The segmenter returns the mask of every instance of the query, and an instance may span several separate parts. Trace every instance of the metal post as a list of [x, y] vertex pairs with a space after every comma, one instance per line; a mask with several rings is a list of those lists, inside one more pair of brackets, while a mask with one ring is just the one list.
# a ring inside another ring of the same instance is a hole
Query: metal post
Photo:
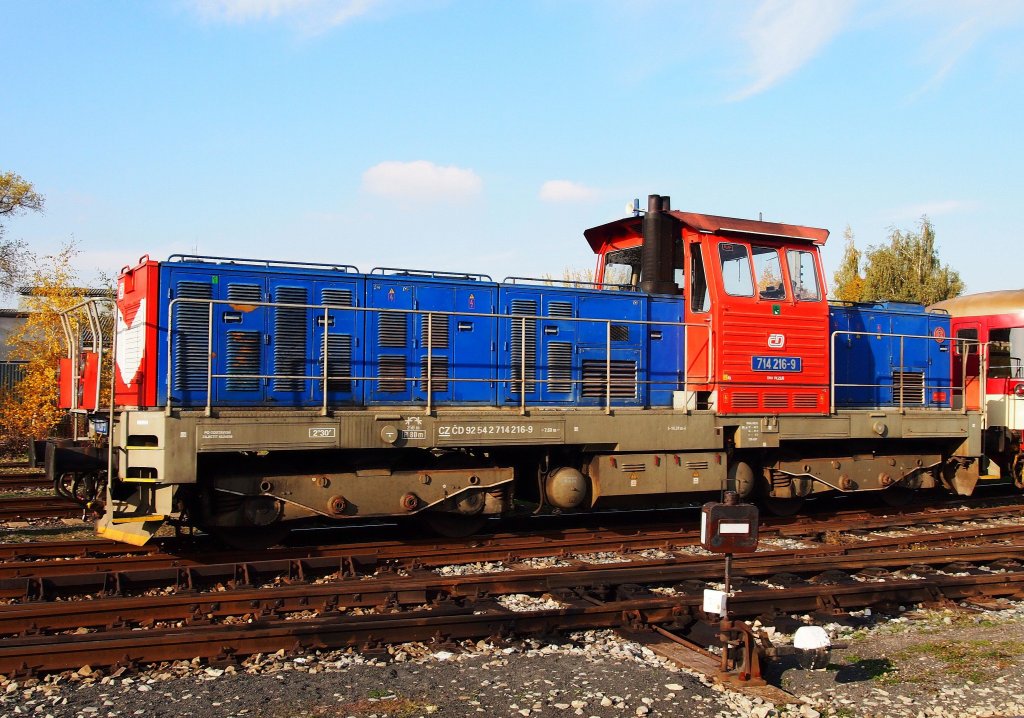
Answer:
[[900, 378], [899, 387], [900, 393], [899, 410], [902, 415], [904, 412], [904, 386], [905, 378], [904, 355], [904, 342], [905, 338], [902, 334], [900, 337]]
[[832, 415], [835, 410], [835, 371], [836, 349], [836, 339], [838, 335], [835, 331], [831, 334], [830, 351], [830, 375], [829, 379], [830, 389], [830, 393], [829, 414]]
[[[100, 402], [102, 378], [103, 356], [103, 333], [102, 326], [97, 306], [98, 302], [91, 302], [88, 306], [91, 315], [95, 322], [95, 329], [93, 334], [94, 342], [94, 349], [97, 354], [97, 380], [95, 390], [95, 409], [98, 410], [101, 406]], [[116, 314], [114, 319], [116, 328]], [[113, 353], [111, 353], [112, 358], [113, 360]], [[115, 312], [117, 311], [115, 304]]]
[[214, 308], [212, 300], [208, 305], [208, 346], [207, 369], [207, 397], [205, 411], [205, 416], [209, 417], [212, 413], [212, 382], [213, 346], [213, 326]]
[[605, 413], [611, 415], [611, 325], [611, 321], [606, 321], [606, 404]]
[[174, 312], [177, 306], [177, 299], [173, 299], [169, 304], [168, 311], [167, 344], [167, 381], [166, 385], [167, 395], [165, 411], [165, 416], [170, 416], [172, 412], [172, 382], [173, 354]]
[[721, 666], [721, 670], [726, 673], [729, 669], [728, 663], [729, 647], [728, 634], [726, 630], [729, 622], [729, 610], [731, 583], [731, 571], [732, 553], [725, 553], [724, 589], [725, 598], [724, 607], [724, 612], [720, 621], [722, 643]]
[[521, 321], [521, 399], [520, 414], [525, 416], [526, 412], [526, 317], [524, 316]]
[[433, 314], [429, 311], [426, 316], [427, 324], [427, 369], [427, 379], [426, 383], [427, 389], [427, 397], [426, 414], [429, 416], [432, 412], [432, 336]]
[[[114, 478], [113, 474], [114, 418], [116, 371], [116, 360], [117, 340], [116, 323], [118, 308], [115, 303], [114, 313], [115, 330], [112, 334], [111, 347], [111, 365], [109, 395], [107, 438], [107, 493], [105, 497], [108, 506], [113, 505], [110, 501], [110, 491], [112, 487]], [[100, 375], [102, 368], [102, 362], [100, 368]], [[169, 391], [168, 393], [168, 404], [169, 402]]]
[[323, 344], [322, 348], [323, 354], [322, 389], [322, 399], [321, 416], [327, 416], [328, 412], [328, 381], [329, 373], [328, 369], [329, 363], [328, 349], [329, 313], [329, 309], [326, 305], [324, 308], [324, 325]]

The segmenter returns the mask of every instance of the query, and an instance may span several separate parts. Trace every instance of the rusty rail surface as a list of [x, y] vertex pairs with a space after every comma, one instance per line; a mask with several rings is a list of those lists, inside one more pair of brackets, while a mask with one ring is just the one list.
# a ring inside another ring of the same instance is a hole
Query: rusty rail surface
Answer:
[[52, 487], [53, 483], [47, 478], [42, 470], [18, 471], [16, 472], [0, 468], [0, 491], [27, 488], [41, 488]]
[[[621, 551], [692, 546], [698, 543], [699, 534], [695, 526], [660, 527], [619, 526], [613, 529], [569, 529], [523, 534], [500, 533], [461, 540], [412, 539], [341, 544], [330, 546], [282, 547], [255, 554], [251, 552], [217, 550], [201, 542], [180, 553], [166, 553], [155, 546], [135, 547], [103, 540], [61, 543], [0, 544], [0, 579], [45, 578], [88, 574], [94, 585], [107, 586], [133, 583], [136, 572], [169, 569], [182, 570], [201, 567], [207, 575], [219, 575], [221, 580], [233, 580], [239, 564], [261, 573], [277, 569], [263, 567], [283, 566], [282, 561], [346, 560], [353, 566], [374, 566], [388, 562], [403, 565], [441, 565], [454, 562], [495, 561], [538, 556], [600, 551]], [[877, 515], [873, 512], [851, 511], [813, 520], [769, 519], [761, 527], [762, 536], [814, 537], [836, 532], [912, 526], [1020, 515], [1021, 505], [1012, 505]], [[890, 545], [947, 540], [932, 533], [886, 539]], [[1018, 533], [1023, 525], [990, 528], [976, 534], [990, 536]], [[815, 552], [837, 552], [836, 544], [814, 548]], [[11, 597], [1, 582], [0, 597]], [[51, 585], [59, 586], [61, 581], [55, 578]], [[855, 544], [843, 550], [856, 550]]]
[[[235, 616], [275, 616], [301, 611], [331, 612], [355, 608], [407, 607], [457, 598], [470, 599], [516, 593], [571, 592], [585, 586], [636, 586], [630, 591], [645, 592], [640, 586], [696, 583], [717, 579], [722, 557], [690, 556], [615, 564], [574, 564], [569, 567], [518, 570], [446, 577], [427, 571], [418, 571], [406, 576], [355, 577], [342, 565], [334, 564], [332, 573], [311, 570], [305, 575], [293, 575], [280, 585], [258, 587], [274, 578], [243, 570], [229, 585], [219, 584], [197, 571], [154, 571], [150, 577], [156, 584], [168, 586], [172, 592], [135, 596], [145, 586], [126, 584], [103, 587], [87, 601], [46, 601], [53, 597], [27, 590], [38, 600], [0, 606], [0, 635], [88, 628], [112, 628], [119, 625], [151, 625], [157, 621], [188, 621]], [[882, 546], [872, 553], [860, 552], [851, 555], [805, 557], [795, 550], [759, 553], [734, 559], [733, 577], [749, 581], [737, 583], [738, 590], [747, 591], [751, 580], [768, 578], [769, 583], [790, 586], [809, 574], [831, 583], [849, 578], [826, 573], [866, 571], [865, 579], [878, 580], [894, 570], [912, 568], [915, 573], [927, 573], [959, 563], [967, 572], [980, 562], [1002, 570], [1017, 568], [1024, 559], [1024, 544], [910, 551]], [[95, 588], [84, 576], [81, 588]]]
[[0, 521], [16, 521], [40, 518], [81, 518], [83, 511], [82, 507], [74, 502], [52, 496], [43, 497], [22, 497], [0, 498]]
[[[87, 634], [9, 637], [0, 642], [0, 674], [72, 668], [86, 664], [98, 666], [185, 659], [196, 657], [233, 661], [240, 656], [261, 652], [379, 646], [383, 643], [410, 641], [439, 641], [551, 632], [562, 630], [648, 624], [682, 624], [698, 619], [703, 598], [698, 591], [666, 597], [626, 589], [609, 595], [609, 585], [598, 588], [584, 586], [593, 582], [576, 577], [574, 587], [561, 592], [564, 608], [524, 612], [510, 612], [482, 595], [471, 601], [442, 600], [427, 609], [400, 613], [353, 616], [335, 614], [293, 621], [265, 615], [241, 625], [188, 625], [180, 628], [122, 629]], [[740, 590], [731, 600], [730, 609], [736, 617], [796, 611], [836, 612], [883, 603], [914, 603], [982, 597], [1016, 597], [1024, 595], [1024, 571], [1018, 570], [974, 575], [932, 575], [926, 578], [825, 584], [792, 584], [783, 589]], [[596, 571], [607, 581], [610, 569]], [[575, 576], [562, 573], [562, 580], [570, 583]]]

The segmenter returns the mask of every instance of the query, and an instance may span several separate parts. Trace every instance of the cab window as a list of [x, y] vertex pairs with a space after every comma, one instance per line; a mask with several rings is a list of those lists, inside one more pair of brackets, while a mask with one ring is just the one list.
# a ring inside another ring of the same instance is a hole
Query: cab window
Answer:
[[611, 285], [638, 287], [640, 281], [641, 263], [641, 246], [609, 251], [605, 256], [605, 263], [604, 284]]
[[710, 310], [710, 296], [701, 251], [700, 244], [692, 244], [691, 249], [690, 276], [691, 312], [702, 313]]
[[773, 247], [752, 246], [752, 252], [754, 271], [758, 292], [759, 299], [781, 300], [786, 298], [786, 293], [778, 251]]
[[955, 353], [959, 355], [970, 356], [978, 354], [978, 342], [979, 334], [977, 328], [963, 328], [956, 331], [956, 344]]
[[733, 296], [753, 296], [753, 284], [748, 249], [746, 245], [735, 243], [724, 242], [718, 245], [724, 289], [727, 293]]
[[788, 268], [793, 296], [799, 301], [820, 301], [821, 295], [816, 268], [815, 253], [801, 250], [787, 250], [787, 256]]

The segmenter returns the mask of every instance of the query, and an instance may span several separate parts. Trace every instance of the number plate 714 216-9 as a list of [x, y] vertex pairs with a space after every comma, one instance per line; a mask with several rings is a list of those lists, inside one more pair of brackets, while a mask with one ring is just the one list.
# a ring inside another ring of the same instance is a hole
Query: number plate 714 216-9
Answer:
[[771, 356], [752, 356], [752, 370], [760, 372], [802, 372], [802, 357]]

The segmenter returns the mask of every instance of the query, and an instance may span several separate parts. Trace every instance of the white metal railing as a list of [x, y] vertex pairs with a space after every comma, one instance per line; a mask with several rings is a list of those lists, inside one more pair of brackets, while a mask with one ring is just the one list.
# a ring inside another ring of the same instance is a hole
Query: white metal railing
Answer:
[[[95, 390], [94, 405], [98, 410], [101, 405], [100, 401], [102, 366], [103, 351], [106, 344], [99, 305], [104, 304], [116, 310], [113, 299], [104, 297], [87, 299], [59, 312], [59, 316], [67, 347], [67, 357], [72, 368], [71, 391], [72, 412], [80, 412], [78, 393], [81, 378], [79, 374], [80, 353], [82, 349], [80, 327], [73, 325], [72, 316], [83, 309], [89, 325], [91, 351], [98, 356], [98, 375]], [[116, 334], [116, 328], [111, 334]]]
[[[985, 372], [985, 344], [975, 340], [929, 335], [902, 334], [866, 331], [836, 330], [831, 333], [830, 356], [830, 399], [829, 414], [834, 413], [836, 409], [836, 388], [890, 388], [899, 393], [898, 407], [901, 414], [905, 409], [905, 381], [907, 370], [905, 359], [906, 339], [935, 342], [941, 344], [948, 342], [950, 347], [956, 346], [960, 347], [959, 356], [966, 358], [963, 348], [973, 346], [978, 348], [980, 380], [984, 386]], [[836, 382], [837, 340], [839, 336], [887, 338], [899, 338], [899, 380], [884, 384]], [[932, 386], [936, 390], [949, 390], [950, 408], [956, 390], [965, 391], [967, 362], [961, 360], [961, 384], [953, 384], [952, 363], [950, 359], [950, 385]], [[962, 411], [967, 413], [966, 400], [964, 397]], [[924, 385], [922, 390], [927, 392], [928, 386]]]
[[[526, 341], [528, 322], [542, 321], [605, 324], [605, 413], [611, 413], [613, 396], [612, 365], [612, 325], [662, 326], [699, 329], [708, 333], [707, 380], [712, 376], [712, 332], [706, 324], [698, 323], [587, 318], [557, 316], [485, 313], [407, 309], [388, 309], [373, 307], [346, 307], [316, 304], [265, 302], [244, 302], [247, 307], [314, 310], [323, 312], [322, 369], [321, 374], [220, 374], [213, 371], [214, 345], [214, 306], [219, 305], [237, 305], [238, 301], [180, 297], [170, 301], [168, 313], [167, 354], [168, 358], [166, 379], [167, 399], [165, 411], [169, 415], [173, 409], [172, 390], [174, 384], [173, 339], [179, 331], [174, 325], [175, 311], [183, 304], [207, 305], [207, 358], [205, 415], [211, 415], [213, 403], [213, 383], [215, 379], [289, 379], [320, 382], [322, 387], [321, 415], [328, 414], [328, 389], [330, 381], [378, 381], [385, 379], [396, 381], [426, 383], [425, 413], [430, 414], [434, 410], [433, 372], [434, 348], [433, 325], [434, 317], [468, 317], [518, 321], [521, 334], [519, 365], [519, 378], [488, 377], [484, 378], [448, 377], [445, 382], [506, 382], [519, 385], [520, 413], [526, 414], [526, 385], [545, 384], [552, 382], [582, 384], [584, 380], [527, 377]], [[351, 312], [423, 316], [426, 323], [426, 376], [383, 377], [379, 375], [329, 376], [329, 331], [331, 316], [333, 312]], [[638, 378], [635, 385], [672, 384], [678, 387], [680, 382], [642, 380]], [[684, 360], [682, 386], [691, 385]], [[702, 377], [695, 383], [707, 383]]]

